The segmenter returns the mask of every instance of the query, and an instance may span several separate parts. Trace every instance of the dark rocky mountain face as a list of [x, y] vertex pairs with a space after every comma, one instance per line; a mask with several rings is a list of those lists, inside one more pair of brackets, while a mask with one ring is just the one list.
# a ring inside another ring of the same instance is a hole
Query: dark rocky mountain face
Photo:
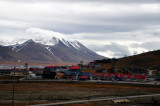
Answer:
[[101, 56], [90, 50], [80, 43], [76, 41], [67, 41], [63, 39], [61, 39], [53, 38], [53, 45], [47, 45], [38, 43], [32, 40], [29, 40], [23, 43], [24, 44], [19, 44], [11, 46], [6, 47], [4, 46], [0, 48], [0, 60], [3, 61], [12, 61], [23, 60], [31, 62], [71, 62], [78, 63], [81, 61], [83, 61], [85, 63], [95, 60], [99, 59], [103, 59], [106, 57]]
[[14, 48], [12, 49], [15, 51], [25, 55], [26, 56], [32, 61], [38, 61], [36, 62], [41, 61], [46, 61], [53, 62], [51, 61], [58, 62], [62, 62], [62, 61], [61, 59], [57, 57], [51, 52], [46, 48], [45, 47], [44, 45], [40, 44], [37, 43], [32, 40], [28, 40], [30, 41], [27, 41], [24, 43], [18, 46], [17, 46]]
[[30, 59], [26, 56], [18, 52], [16, 52], [13, 50], [9, 48], [4, 46], [0, 46], [0, 60], [1, 62], [5, 62], [10, 61], [17, 62], [17, 60], [28, 60]]
[[63, 61], [70, 62], [78, 62], [82, 61], [86, 63], [87, 62], [88, 62], [98, 59], [103, 59], [104, 57], [99, 55], [92, 51], [88, 49], [84, 46], [78, 42], [77, 41], [78, 47], [79, 48], [75, 48], [73, 45], [69, 44], [68, 45], [67, 47], [63, 42], [60, 41], [59, 43], [54, 46], [51, 46], [49, 47], [52, 53], [53, 53], [58, 57], [62, 59]]

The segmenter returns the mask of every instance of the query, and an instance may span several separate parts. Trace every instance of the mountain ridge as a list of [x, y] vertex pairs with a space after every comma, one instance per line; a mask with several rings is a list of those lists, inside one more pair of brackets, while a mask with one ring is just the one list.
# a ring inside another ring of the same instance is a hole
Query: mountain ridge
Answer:
[[[77, 41], [69, 41], [65, 39], [59, 39], [55, 37], [52, 37], [52, 39], [48, 39], [48, 42], [40, 42], [30, 39], [21, 44], [17, 42], [18, 43], [14, 45], [4, 46], [2, 47], [9, 49], [7, 52], [13, 52], [14, 56], [17, 55], [19, 55], [19, 59], [17, 56], [17, 59], [23, 60], [31, 62], [42, 62], [40, 61], [48, 62], [68, 62], [79, 63], [80, 61], [84, 61], [82, 62], [87, 63], [94, 60], [107, 58], [102, 56], [101, 56], [94, 52], [90, 50], [79, 42]], [[10, 56], [11, 59], [7, 60], [5, 60], [1, 55], [1, 61], [16, 61], [16, 58], [12, 59], [14, 57]], [[23, 58], [20, 58], [21, 57]]]

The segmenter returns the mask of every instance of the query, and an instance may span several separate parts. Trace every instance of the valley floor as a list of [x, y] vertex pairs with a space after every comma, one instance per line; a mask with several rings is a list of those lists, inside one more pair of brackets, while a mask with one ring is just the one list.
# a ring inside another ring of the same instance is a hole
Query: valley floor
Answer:
[[[157, 94], [160, 92], [160, 88], [159, 86], [145, 85], [127, 84], [109, 83], [93, 82], [95, 83], [87, 82], [59, 82], [33, 82], [35, 81], [29, 82], [20, 82], [20, 81], [15, 83], [15, 92], [14, 90], [15, 96], [15, 106], [20, 106], [38, 104], [42, 104], [60, 102], [78, 100], [88, 100], [93, 98], [106, 97], [120, 97], [138, 95]], [[12, 103], [13, 86], [12, 82], [9, 82], [5, 81], [7, 82], [0, 83], [0, 106], [10, 106]], [[101, 106], [112, 105], [116, 105], [111, 101], [98, 101], [96, 102], [90, 102], [74, 104], [67, 104], [62, 106], [66, 106], [94, 106], [100, 105]], [[143, 98], [138, 98], [130, 99], [131, 102], [126, 105], [134, 105], [138, 103], [145, 104], [146, 102], [146, 104], [151, 102], [152, 97], [147, 97]], [[159, 96], [154, 97], [160, 101], [160, 96]]]

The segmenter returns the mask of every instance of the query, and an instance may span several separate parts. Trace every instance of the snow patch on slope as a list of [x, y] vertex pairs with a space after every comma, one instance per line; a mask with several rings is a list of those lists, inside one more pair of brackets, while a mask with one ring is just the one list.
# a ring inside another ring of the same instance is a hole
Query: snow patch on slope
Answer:
[[80, 50], [80, 46], [76, 43], [78, 42], [72, 42], [74, 41], [70, 42], [70, 43], [75, 49]]
[[16, 49], [19, 45], [20, 46], [21, 45], [17, 43], [17, 44], [12, 46], [12, 50]]
[[26, 42], [22, 44], [18, 44], [11, 50], [17, 49], [15, 48], [19, 46], [20, 48], [15, 51], [17, 52], [21, 50], [25, 47], [31, 42], [33, 42], [33, 40], [29, 39], [31, 40], [29, 40]]
[[69, 47], [69, 42], [64, 39], [62, 39], [62, 43]]
[[13, 51], [14, 49], [16, 52], [20, 51], [27, 46], [30, 42], [34, 42], [34, 41], [30, 39], [30, 40], [27, 41], [21, 44], [17, 43], [15, 45], [11, 45]]
[[47, 46], [46, 49], [52, 54], [54, 53], [52, 52], [51, 51], [51, 50], [49, 46]]

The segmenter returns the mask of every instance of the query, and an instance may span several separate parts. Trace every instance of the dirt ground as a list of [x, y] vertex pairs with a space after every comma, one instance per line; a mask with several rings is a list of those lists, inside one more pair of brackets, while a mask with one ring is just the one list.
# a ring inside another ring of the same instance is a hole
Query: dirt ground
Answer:
[[[135, 95], [153, 94], [160, 93], [160, 87], [150, 86], [144, 86], [116, 84], [111, 84], [96, 82], [98, 83], [93, 83], [73, 82], [46, 82], [40, 83], [30, 82], [17, 82], [14, 87], [15, 99], [15, 106], [21, 106], [34, 104], [49, 103], [59, 102], [75, 100], [79, 100], [90, 99], [98, 97], [119, 97]], [[9, 83], [7, 82], [5, 83], [0, 83], [0, 106], [11, 106], [13, 97], [12, 95], [13, 93], [13, 83]], [[116, 105], [111, 101], [100, 101], [98, 102], [90, 102], [84, 103], [74, 104], [60, 105], [63, 106], [105, 106]], [[125, 104], [128, 105], [139, 103], [143, 104], [148, 103], [148, 105], [151, 100], [151, 96], [146, 98], [136, 98], [131, 100], [130, 104]], [[160, 97], [156, 97], [157, 98], [160, 102]]]

